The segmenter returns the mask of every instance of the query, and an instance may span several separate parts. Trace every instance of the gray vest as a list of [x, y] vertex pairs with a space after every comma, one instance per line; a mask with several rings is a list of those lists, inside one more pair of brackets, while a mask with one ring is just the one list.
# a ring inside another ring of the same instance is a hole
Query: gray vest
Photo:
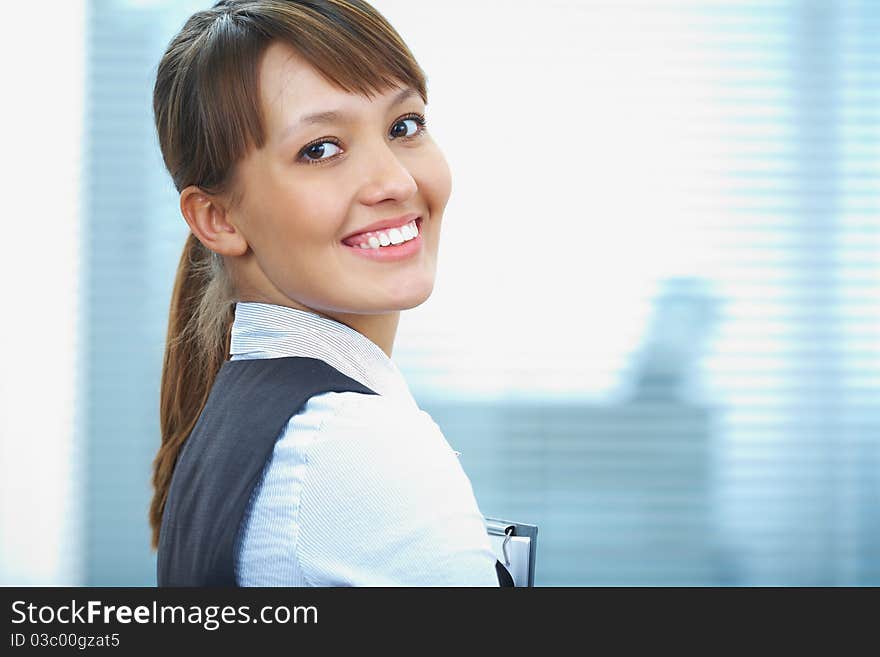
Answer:
[[[253, 490], [260, 478], [282, 430], [292, 416], [298, 414], [310, 397], [321, 393], [352, 391], [367, 394], [378, 394], [321, 360], [307, 357], [285, 357], [281, 358], [225, 361], [218, 372], [205, 406], [180, 452], [174, 471], [162, 519], [157, 559], [157, 586], [235, 586], [235, 550], [239, 532]], [[495, 561], [500, 586], [513, 586], [512, 578], [501, 562]]]

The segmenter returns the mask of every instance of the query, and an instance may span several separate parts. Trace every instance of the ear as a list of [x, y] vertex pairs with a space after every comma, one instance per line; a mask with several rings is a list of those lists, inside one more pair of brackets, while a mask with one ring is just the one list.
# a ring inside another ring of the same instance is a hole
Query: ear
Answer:
[[220, 198], [207, 193], [195, 186], [189, 186], [180, 192], [180, 205], [181, 211], [192, 232], [208, 249], [221, 255], [238, 256], [245, 254], [248, 248], [247, 242], [240, 230], [231, 223], [226, 206]]

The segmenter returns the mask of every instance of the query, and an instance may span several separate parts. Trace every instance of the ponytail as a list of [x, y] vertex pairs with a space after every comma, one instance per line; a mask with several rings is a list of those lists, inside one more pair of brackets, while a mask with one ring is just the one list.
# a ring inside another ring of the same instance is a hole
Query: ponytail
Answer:
[[232, 286], [221, 256], [211, 252], [190, 232], [178, 266], [172, 294], [160, 394], [160, 417], [161, 445], [153, 462], [153, 480], [154, 493], [149, 513], [153, 549], [158, 549], [160, 528], [171, 479], [180, 450], [191, 432], [205, 404], [217, 373], [229, 354], [230, 331], [234, 314], [234, 296]]

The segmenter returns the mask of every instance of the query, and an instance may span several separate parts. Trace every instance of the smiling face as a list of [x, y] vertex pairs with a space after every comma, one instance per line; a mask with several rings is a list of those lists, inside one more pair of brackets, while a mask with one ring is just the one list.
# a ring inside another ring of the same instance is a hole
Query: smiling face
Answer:
[[[235, 188], [243, 194], [241, 204], [227, 210], [227, 218], [249, 245], [244, 255], [228, 258], [241, 300], [275, 303], [331, 315], [388, 313], [420, 305], [429, 297], [434, 285], [442, 215], [451, 191], [451, 177], [445, 158], [419, 121], [426, 108], [419, 94], [404, 87], [389, 88], [371, 99], [335, 88], [289, 46], [275, 42], [267, 49], [260, 68], [260, 91], [267, 138], [263, 148], [251, 150], [236, 168]], [[402, 218], [418, 216], [419, 237], [405, 246], [381, 247], [378, 252], [343, 243], [343, 239], [377, 222]], [[335, 112], [336, 116], [304, 121], [304, 115]]]

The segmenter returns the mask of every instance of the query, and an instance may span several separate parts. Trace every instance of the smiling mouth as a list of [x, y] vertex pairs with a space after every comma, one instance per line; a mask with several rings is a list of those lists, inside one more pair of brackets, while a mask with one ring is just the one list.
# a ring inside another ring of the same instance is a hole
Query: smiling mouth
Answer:
[[364, 232], [343, 240], [343, 244], [354, 248], [379, 250], [393, 248], [419, 238], [421, 233], [422, 218], [418, 217], [409, 223], [393, 228]]
[[[374, 232], [385, 233], [382, 240], [375, 236], [368, 233], [357, 236], [354, 244], [350, 238], [342, 243], [346, 250], [356, 257], [375, 263], [391, 263], [407, 261], [415, 257], [423, 251], [424, 245], [423, 235], [421, 231], [421, 218], [415, 220], [416, 226], [415, 232], [411, 233], [408, 229], [404, 229], [409, 238], [405, 238], [398, 228]], [[366, 242], [362, 241], [364, 235], [368, 235], [370, 239]], [[388, 241], [388, 245], [381, 245], [384, 240]]]

